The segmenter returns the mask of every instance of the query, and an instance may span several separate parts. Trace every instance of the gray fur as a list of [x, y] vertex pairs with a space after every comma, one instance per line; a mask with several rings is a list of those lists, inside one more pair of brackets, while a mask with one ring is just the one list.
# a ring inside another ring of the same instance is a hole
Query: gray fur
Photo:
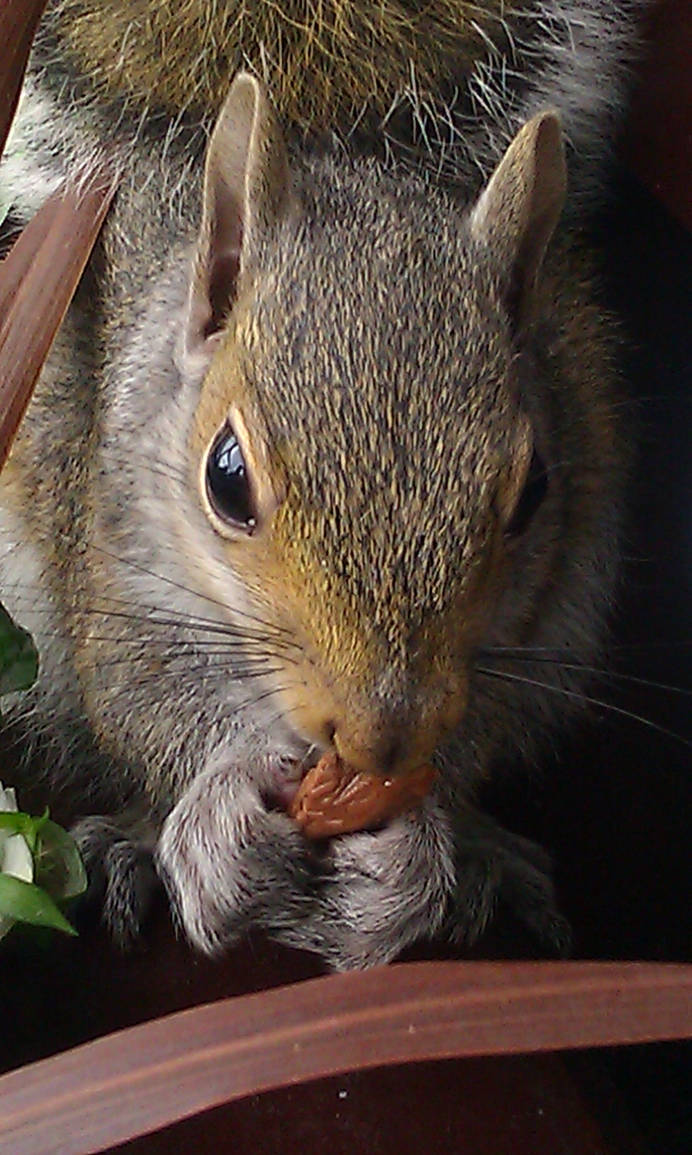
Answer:
[[[646, 9], [648, 0], [628, 0], [624, 3], [603, 3], [599, 0], [534, 0], [510, 6], [482, 37], [487, 51], [477, 60], [467, 77], [433, 104], [421, 100], [413, 68], [410, 84], [395, 97], [390, 121], [381, 126], [390, 159], [402, 152], [405, 157], [464, 190], [479, 184], [501, 158], [511, 139], [525, 121], [547, 106], [560, 109], [568, 148], [571, 194], [567, 212], [584, 211], [602, 192], [604, 167], [626, 103], [635, 53], [633, 22]], [[397, 128], [401, 118], [411, 129], [412, 141]]]

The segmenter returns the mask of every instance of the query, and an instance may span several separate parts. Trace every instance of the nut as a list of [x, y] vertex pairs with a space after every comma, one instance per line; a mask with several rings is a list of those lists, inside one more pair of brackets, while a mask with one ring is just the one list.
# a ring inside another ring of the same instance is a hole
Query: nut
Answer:
[[296, 820], [307, 838], [321, 839], [347, 833], [379, 827], [392, 818], [419, 805], [429, 791], [435, 776], [435, 767], [427, 764], [405, 774], [387, 776], [360, 771], [341, 760], [336, 753], [331, 752], [324, 755], [316, 765], [304, 777], [289, 807], [289, 815]]

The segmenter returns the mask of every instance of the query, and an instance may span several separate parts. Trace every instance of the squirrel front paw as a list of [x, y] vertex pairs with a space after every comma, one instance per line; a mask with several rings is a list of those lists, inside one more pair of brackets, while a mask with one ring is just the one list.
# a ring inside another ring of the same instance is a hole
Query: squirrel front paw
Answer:
[[489, 926], [500, 903], [507, 906], [550, 953], [566, 954], [570, 939], [569, 925], [557, 910], [548, 857], [538, 846], [501, 828], [490, 819], [471, 808], [455, 823], [429, 799], [418, 813], [408, 813], [377, 832], [347, 835], [334, 839], [324, 862], [313, 909], [303, 921], [273, 929], [276, 936], [286, 944], [315, 951], [335, 970], [357, 969], [391, 961], [414, 942], [439, 936], [467, 945], [476, 941]]
[[228, 774], [201, 775], [169, 815], [164, 824], [156, 853], [157, 868], [168, 893], [174, 914], [192, 943], [208, 954], [231, 944], [253, 924], [279, 928], [302, 922], [312, 909], [313, 874], [310, 851], [294, 822], [284, 814], [268, 810], [255, 790], [238, 785]]
[[391, 961], [407, 946], [420, 939], [433, 937], [442, 930], [455, 889], [455, 861], [452, 831], [443, 811], [432, 801], [427, 799], [419, 812], [405, 814], [378, 831], [349, 834], [333, 839], [321, 863], [313, 909], [304, 921], [272, 930], [284, 944], [318, 952], [334, 970], [359, 969]]
[[115, 943], [123, 950], [131, 946], [138, 936], [151, 907], [154, 895], [159, 885], [154, 866], [152, 852], [148, 845], [128, 830], [127, 823], [119, 824], [116, 820], [103, 816], [92, 816], [80, 820], [71, 831], [80, 851], [88, 877], [88, 889], [80, 904], [81, 911], [97, 910]]
[[317, 953], [334, 970], [358, 969], [390, 961], [416, 941], [440, 936], [470, 944], [482, 935], [502, 902], [552, 951], [563, 953], [570, 939], [567, 924], [558, 912], [546, 854], [532, 843], [509, 833], [472, 807], [453, 819], [435, 799], [427, 797], [419, 810], [406, 813], [377, 831], [341, 835], [316, 850], [287, 815], [267, 809], [257, 791], [227, 771], [201, 774], [165, 821], [155, 859], [178, 919], [192, 943], [209, 954], [229, 945], [254, 924], [286, 945]]
[[571, 942], [571, 928], [558, 909], [549, 856], [540, 846], [521, 836], [511, 833], [477, 810], [470, 808], [465, 820], [458, 825], [456, 837], [456, 888], [444, 932], [453, 941], [471, 945], [481, 937], [496, 915], [498, 907], [502, 906], [526, 928], [544, 951], [562, 957], [569, 953]]

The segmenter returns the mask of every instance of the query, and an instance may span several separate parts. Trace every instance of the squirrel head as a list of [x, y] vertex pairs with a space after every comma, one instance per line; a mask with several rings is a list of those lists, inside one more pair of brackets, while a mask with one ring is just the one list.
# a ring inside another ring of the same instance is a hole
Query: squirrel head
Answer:
[[559, 122], [550, 111], [525, 124], [476, 202], [465, 207], [413, 177], [386, 172], [375, 163], [324, 156], [292, 163], [261, 83], [248, 74], [237, 76], [212, 134], [206, 163], [202, 220], [194, 263], [182, 352], [184, 372], [202, 382], [189, 440], [190, 463], [204, 516], [198, 572], [204, 571], [231, 616], [262, 623], [265, 670], [291, 728], [307, 742], [331, 747], [358, 768], [390, 772], [419, 766], [459, 723], [466, 707], [471, 655], [489, 628], [516, 566], [516, 544], [528, 531], [536, 434], [522, 397], [521, 336], [530, 326], [537, 277], [564, 200], [565, 170]]

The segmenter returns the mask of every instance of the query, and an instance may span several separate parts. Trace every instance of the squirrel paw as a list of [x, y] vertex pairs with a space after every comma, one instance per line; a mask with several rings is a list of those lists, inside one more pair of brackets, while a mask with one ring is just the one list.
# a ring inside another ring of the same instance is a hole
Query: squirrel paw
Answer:
[[454, 897], [445, 929], [446, 936], [457, 942], [471, 945], [481, 937], [494, 917], [499, 906], [504, 906], [533, 935], [544, 950], [561, 957], [568, 954], [571, 944], [571, 930], [568, 922], [558, 911], [555, 891], [551, 875], [551, 862], [547, 853], [530, 840], [508, 832], [481, 813], [473, 810], [468, 825], [456, 833], [456, 884]]
[[155, 858], [176, 915], [190, 940], [208, 954], [232, 943], [252, 925], [259, 925], [281, 943], [317, 953], [334, 970], [356, 969], [389, 962], [417, 940], [442, 935], [457, 942], [473, 943], [484, 932], [500, 903], [506, 904], [549, 949], [563, 953], [569, 940], [568, 926], [557, 911], [547, 855], [531, 842], [504, 831], [490, 819], [469, 806], [460, 822], [430, 797], [418, 811], [407, 813], [376, 832], [361, 832], [337, 837], [317, 849], [285, 814], [266, 809], [258, 792], [228, 774], [227, 768], [202, 774], [166, 818]]
[[437, 934], [441, 928], [454, 890], [454, 850], [451, 831], [444, 814], [432, 801], [426, 802], [419, 813], [402, 816], [376, 832], [363, 832], [334, 838], [320, 868], [313, 911], [300, 923], [267, 929], [286, 944], [319, 953], [333, 970], [359, 969], [388, 962], [414, 941]]
[[285, 944], [318, 952], [334, 970], [357, 969], [390, 961], [415, 941], [440, 935], [469, 945], [483, 934], [500, 904], [507, 905], [549, 951], [565, 954], [570, 942], [569, 926], [557, 910], [548, 857], [537, 845], [507, 832], [473, 809], [462, 829], [454, 830], [447, 816], [433, 803], [427, 803], [419, 813], [405, 815], [378, 832], [349, 835], [334, 839], [319, 882], [314, 910], [302, 922], [269, 929]]
[[115, 942], [122, 949], [127, 949], [138, 936], [152, 904], [153, 897], [159, 885], [155, 870], [151, 851], [131, 838], [110, 818], [94, 816], [80, 820], [71, 832], [79, 848], [89, 880], [88, 890], [81, 901], [81, 910], [99, 909], [102, 919]]
[[295, 824], [283, 814], [266, 810], [258, 799], [235, 814], [228, 806], [203, 805], [201, 797], [192, 800], [188, 794], [184, 804], [176, 806], [165, 822], [156, 854], [157, 868], [168, 893], [175, 917], [193, 944], [206, 953], [213, 953], [231, 944], [253, 924], [276, 928], [299, 923], [308, 916], [312, 905], [312, 871], [310, 851]]

